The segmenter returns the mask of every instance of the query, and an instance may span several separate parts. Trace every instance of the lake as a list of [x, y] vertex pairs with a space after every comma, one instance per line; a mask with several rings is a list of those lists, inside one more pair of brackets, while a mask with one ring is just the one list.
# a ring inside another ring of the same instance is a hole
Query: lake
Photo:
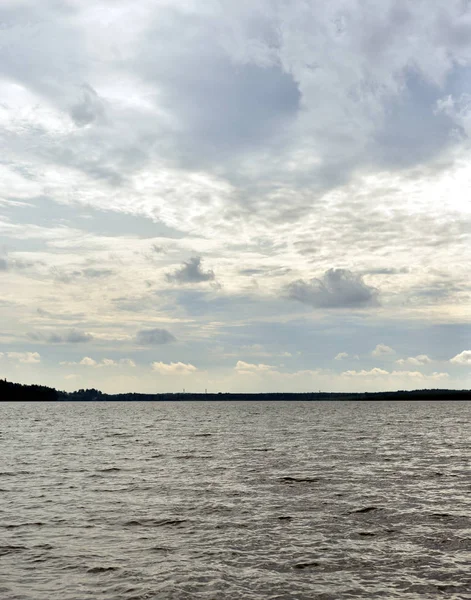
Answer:
[[4, 600], [36, 600], [253, 599], [334, 600], [356, 598], [471, 599], [471, 403], [439, 402], [347, 402], [11, 403], [0, 403], [0, 597]]

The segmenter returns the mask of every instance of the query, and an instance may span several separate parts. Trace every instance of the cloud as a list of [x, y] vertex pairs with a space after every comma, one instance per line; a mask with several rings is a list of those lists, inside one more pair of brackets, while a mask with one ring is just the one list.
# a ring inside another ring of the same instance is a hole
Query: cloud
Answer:
[[399, 359], [395, 361], [396, 363], [401, 365], [408, 364], [416, 365], [417, 366], [429, 364], [433, 362], [431, 358], [426, 355], [422, 354], [423, 355], [418, 355], [414, 357], [409, 357], [405, 359]]
[[389, 371], [376, 367], [369, 370], [361, 370], [359, 371], [351, 370], [343, 372], [341, 376], [356, 378], [366, 378], [364, 379], [389, 377], [394, 378], [410, 378], [420, 380], [439, 380], [448, 378], [449, 374], [445, 372], [434, 372], [430, 375], [422, 373], [418, 371], [405, 371], [399, 370]]
[[89, 357], [84, 357], [78, 364], [85, 366], [97, 366], [97, 362], [93, 359]]
[[257, 374], [273, 372], [275, 368], [274, 366], [261, 363], [257, 364], [249, 363], [239, 360], [236, 365], [235, 369], [238, 374]]
[[118, 366], [131, 367], [133, 368], [136, 367], [136, 363], [132, 359], [128, 358], [124, 358], [117, 360], [107, 358], [103, 358], [100, 362], [90, 357], [83, 357], [80, 361], [76, 362], [72, 361], [63, 361], [58, 364], [65, 366], [81, 366], [97, 368], [118, 367]]
[[41, 362], [41, 358], [39, 353], [35, 352], [8, 352], [4, 353], [0, 353], [0, 358], [3, 356], [10, 360], [15, 361], [26, 364], [35, 364]]
[[80, 269], [82, 270], [75, 270], [68, 272], [60, 270], [56, 268], [52, 268], [52, 273], [55, 279], [63, 283], [71, 283], [82, 278], [83, 279], [98, 279], [108, 277], [115, 272], [111, 269], [99, 269], [89, 267], [91, 268]]
[[343, 376], [354, 377], [373, 377], [389, 375], [389, 372], [383, 369], [375, 367], [370, 370], [363, 370], [365, 369], [359, 371], [353, 370], [344, 371], [342, 374]]
[[94, 339], [92, 334], [74, 329], [68, 331], [63, 333], [57, 332], [52, 332], [48, 333], [44, 332], [29, 332], [27, 335], [29, 339], [40, 342], [45, 342], [53, 344], [69, 343], [73, 344], [90, 342]]
[[32, 260], [24, 260], [17, 258], [13, 258], [0, 257], [0, 272], [4, 271], [3, 272], [11, 270], [23, 270], [28, 269], [37, 265], [44, 265], [44, 261]]
[[465, 350], [463, 351], [452, 358], [450, 360], [451, 363], [464, 366], [471, 366], [471, 350]]
[[382, 267], [376, 268], [366, 269], [362, 274], [369, 275], [400, 275], [409, 273], [411, 270], [407, 267], [396, 268], [390, 267]]
[[349, 354], [345, 352], [340, 352], [335, 356], [335, 360], [341, 360], [345, 359], [349, 357]]
[[140, 345], [159, 345], [171, 343], [176, 341], [176, 338], [168, 331], [165, 329], [156, 328], [152, 329], [141, 330], [137, 332], [135, 338], [135, 342]]
[[129, 358], [124, 358], [119, 360], [119, 364], [125, 366], [131, 367], [134, 368], [136, 367], [136, 362]]
[[172, 362], [168, 364], [163, 362], [151, 362], [152, 370], [160, 374], [165, 375], [189, 375], [194, 373], [198, 370], [195, 366], [191, 364], [187, 364], [180, 362]]
[[80, 87], [80, 92], [76, 103], [71, 107], [70, 112], [72, 119], [77, 126], [82, 127], [90, 124], [100, 119], [104, 116], [104, 106], [103, 102], [99, 97], [96, 91], [89, 84], [82, 84]]
[[287, 289], [289, 298], [299, 301], [317, 308], [360, 308], [377, 304], [378, 291], [364, 282], [361, 275], [357, 275], [346, 269], [328, 269], [321, 278], [313, 278], [307, 282], [301, 279], [290, 283]]
[[193, 257], [187, 261], [179, 268], [172, 273], [167, 273], [166, 276], [167, 281], [185, 284], [190, 283], [200, 283], [210, 281], [214, 281], [215, 275], [213, 270], [203, 271], [201, 263], [201, 257]]
[[379, 357], [388, 356], [394, 354], [395, 354], [395, 350], [392, 348], [382, 343], [379, 343], [372, 352], [371, 355], [374, 357]]

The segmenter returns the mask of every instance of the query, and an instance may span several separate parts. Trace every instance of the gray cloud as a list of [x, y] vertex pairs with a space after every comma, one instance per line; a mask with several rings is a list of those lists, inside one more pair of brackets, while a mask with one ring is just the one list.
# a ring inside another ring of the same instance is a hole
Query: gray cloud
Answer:
[[369, 275], [393, 275], [406, 274], [410, 272], [410, 270], [408, 267], [396, 268], [391, 268], [385, 267], [383, 268], [377, 268], [367, 269], [362, 272], [362, 274]]
[[[146, 80], [155, 82], [159, 90], [159, 95], [165, 107], [179, 122], [178, 132], [173, 129], [172, 136], [177, 142], [175, 153], [185, 164], [208, 164], [215, 160], [226, 160], [244, 150], [258, 148], [268, 141], [278, 136], [288, 122], [295, 117], [300, 105], [301, 96], [297, 82], [274, 55], [262, 61], [241, 59], [234, 54], [235, 49], [226, 46], [222, 37], [227, 37], [227, 22], [223, 15], [209, 13], [205, 16], [173, 9], [160, 11], [159, 18], [152, 23], [131, 66]], [[265, 47], [269, 44], [277, 47], [280, 34], [275, 24], [266, 19], [248, 17], [250, 22], [241, 22], [241, 28], [250, 27], [253, 41]], [[167, 57], [162, 61], [162, 53]]]
[[172, 273], [167, 273], [166, 276], [167, 281], [172, 282], [185, 284], [190, 283], [200, 283], [215, 280], [215, 275], [212, 270], [204, 271], [201, 264], [201, 257], [193, 257], [187, 261], [179, 268]]
[[61, 332], [28, 332], [27, 337], [33, 341], [44, 342], [55, 344], [69, 343], [73, 344], [89, 342], [93, 340], [93, 336], [89, 333], [80, 331], [76, 329], [72, 329], [63, 333]]
[[46, 264], [42, 261], [36, 260], [37, 261], [19, 259], [17, 258], [6, 258], [0, 257], [0, 271], [17, 270], [22, 270], [31, 268], [37, 266]]
[[58, 268], [53, 268], [52, 271], [55, 279], [63, 283], [70, 283], [78, 279], [84, 278], [85, 279], [95, 279], [107, 277], [113, 274], [113, 270], [109, 269], [85, 268], [85, 269], [70, 271], [72, 272], [63, 272], [57, 269]]
[[288, 285], [288, 297], [317, 308], [352, 308], [368, 306], [377, 304], [378, 291], [365, 283], [360, 275], [356, 275], [347, 269], [330, 269], [320, 278], [314, 278], [308, 281], [300, 280], [295, 281]]
[[142, 345], [159, 345], [171, 343], [176, 341], [176, 339], [168, 330], [157, 328], [152, 329], [141, 330], [136, 333], [135, 340], [137, 344]]
[[103, 117], [104, 115], [104, 106], [102, 101], [95, 90], [87, 84], [83, 84], [80, 88], [79, 100], [72, 106], [70, 113], [75, 124], [81, 127], [89, 124]]

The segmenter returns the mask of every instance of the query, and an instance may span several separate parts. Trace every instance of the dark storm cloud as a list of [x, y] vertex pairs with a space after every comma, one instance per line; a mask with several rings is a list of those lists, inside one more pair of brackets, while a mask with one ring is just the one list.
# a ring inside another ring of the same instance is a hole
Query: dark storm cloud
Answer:
[[142, 345], [161, 345], [171, 343], [176, 341], [176, 338], [168, 331], [165, 329], [155, 328], [153, 329], [141, 330], [136, 333], [135, 340], [137, 344]]
[[28, 332], [27, 337], [33, 341], [44, 342], [54, 344], [59, 344], [68, 343], [73, 344], [89, 342], [93, 340], [93, 336], [91, 334], [74, 329], [72, 329], [66, 332]]
[[215, 275], [212, 270], [204, 271], [201, 264], [201, 257], [193, 257], [187, 261], [179, 268], [172, 273], [167, 273], [166, 276], [167, 281], [172, 282], [185, 284], [190, 283], [200, 283], [215, 280]]
[[354, 308], [375, 305], [377, 301], [378, 291], [365, 283], [360, 275], [356, 275], [347, 269], [330, 269], [320, 278], [314, 278], [308, 281], [297, 280], [287, 286], [288, 297], [317, 308]]

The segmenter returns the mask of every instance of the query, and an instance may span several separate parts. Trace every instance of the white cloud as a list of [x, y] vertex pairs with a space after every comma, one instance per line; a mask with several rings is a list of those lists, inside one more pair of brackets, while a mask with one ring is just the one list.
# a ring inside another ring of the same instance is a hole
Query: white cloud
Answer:
[[194, 373], [198, 370], [195, 366], [191, 364], [187, 364], [180, 362], [173, 362], [169, 363], [159, 362], [153, 362], [151, 365], [153, 371], [157, 372], [162, 375], [174, 375], [178, 376], [183, 375], [189, 375]]
[[427, 355], [422, 354], [414, 357], [409, 357], [405, 359], [399, 359], [395, 361], [396, 363], [400, 365], [409, 364], [417, 366], [429, 364], [433, 362], [431, 358]]
[[[41, 362], [41, 355], [37, 352], [7, 352], [2, 354], [10, 360], [15, 361], [20, 363], [29, 364], [35, 364]], [[0, 358], [2, 355], [0, 353]]]
[[418, 371], [405, 371], [399, 370], [389, 371], [379, 368], [373, 368], [369, 370], [361, 370], [359, 371], [351, 370], [343, 372], [341, 376], [349, 377], [370, 379], [368, 378], [389, 378], [393, 381], [395, 379], [399, 381], [403, 379], [434, 380], [447, 379], [450, 375], [445, 372], [434, 372], [430, 375], [422, 373]]
[[76, 366], [76, 365], [96, 368], [119, 367], [117, 366], [132, 367], [132, 368], [136, 367], [136, 363], [132, 359], [128, 358], [124, 358], [117, 360], [106, 358], [104, 358], [98, 361], [90, 357], [83, 357], [80, 361], [76, 362], [72, 361], [63, 361], [58, 364], [65, 366]]
[[97, 366], [97, 362], [93, 359], [89, 357], [84, 357], [78, 364], [85, 366], [90, 366], [94, 367]]
[[389, 372], [383, 369], [375, 367], [370, 370], [359, 370], [361, 371], [352, 370], [344, 371], [341, 376], [354, 377], [375, 377], [389, 375]]
[[345, 359], [349, 357], [349, 354], [345, 352], [341, 352], [336, 355], [334, 360], [341, 360]]
[[466, 366], [471, 366], [471, 350], [465, 350], [460, 353], [456, 355], [452, 358], [450, 360], [451, 363]]
[[240, 374], [246, 374], [251, 373], [249, 374], [264, 373], [271, 372], [275, 370], [274, 366], [261, 363], [257, 364], [249, 363], [239, 360], [235, 366], [235, 370]]
[[130, 367], [135, 368], [136, 366], [136, 365], [135, 361], [129, 358], [124, 358], [119, 360], [119, 364], [121, 365]]
[[372, 352], [371, 355], [374, 357], [378, 357], [389, 356], [395, 354], [395, 350], [392, 348], [386, 345], [387, 344], [379, 343]]

